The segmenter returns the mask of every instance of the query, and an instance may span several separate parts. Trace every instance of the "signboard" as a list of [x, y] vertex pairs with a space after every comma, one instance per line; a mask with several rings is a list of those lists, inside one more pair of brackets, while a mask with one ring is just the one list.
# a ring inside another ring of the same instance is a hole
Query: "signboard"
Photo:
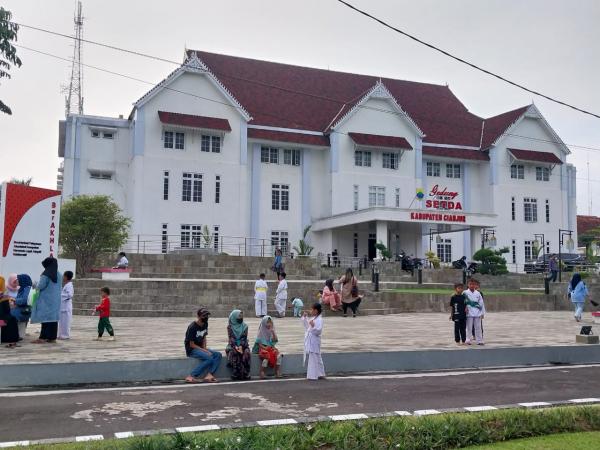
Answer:
[[431, 190], [425, 203], [425, 207], [429, 209], [452, 210], [462, 210], [462, 204], [458, 199], [459, 193], [455, 191], [448, 191], [446, 187], [440, 189], [439, 185], [435, 185]]
[[18, 184], [4, 183], [2, 186], [0, 211], [2, 244], [1, 273], [5, 276], [9, 273], [26, 273], [31, 275], [34, 281], [42, 270], [41, 261], [48, 256], [57, 257], [60, 214], [61, 195], [60, 191], [39, 188]]

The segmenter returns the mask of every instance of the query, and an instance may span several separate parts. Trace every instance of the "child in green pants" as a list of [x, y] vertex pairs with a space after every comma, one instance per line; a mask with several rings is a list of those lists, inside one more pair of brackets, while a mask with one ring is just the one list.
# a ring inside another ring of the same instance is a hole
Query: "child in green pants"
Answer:
[[95, 311], [99, 312], [98, 332], [98, 336], [95, 340], [101, 340], [105, 330], [109, 333], [110, 337], [109, 340], [113, 341], [115, 340], [113, 327], [110, 322], [110, 291], [108, 287], [102, 287], [100, 291], [102, 298], [101, 303], [95, 307]]

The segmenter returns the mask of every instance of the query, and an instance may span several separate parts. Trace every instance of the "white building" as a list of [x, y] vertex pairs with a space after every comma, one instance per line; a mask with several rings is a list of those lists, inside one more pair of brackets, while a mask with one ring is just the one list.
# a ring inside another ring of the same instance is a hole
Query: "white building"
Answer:
[[[569, 150], [533, 104], [486, 119], [471, 114], [446, 86], [389, 79], [273, 63], [190, 50], [183, 65], [136, 102], [128, 119], [72, 115], [60, 124], [59, 155], [64, 158], [63, 198], [86, 194], [110, 194], [132, 220], [131, 238], [155, 252], [212, 244], [229, 253], [271, 253], [270, 243], [291, 249], [302, 237], [303, 228], [311, 225], [308, 241], [324, 255], [336, 248], [341, 256], [375, 256], [374, 243], [383, 242], [390, 250], [423, 256], [431, 245], [444, 262], [472, 255], [493, 232], [498, 247], [510, 247], [507, 260], [516, 270], [534, 256], [534, 234], [544, 234], [547, 252], [558, 252], [559, 229], [573, 230], [572, 238], [576, 241], [576, 169], [565, 161]], [[211, 235], [203, 240], [204, 225]]]

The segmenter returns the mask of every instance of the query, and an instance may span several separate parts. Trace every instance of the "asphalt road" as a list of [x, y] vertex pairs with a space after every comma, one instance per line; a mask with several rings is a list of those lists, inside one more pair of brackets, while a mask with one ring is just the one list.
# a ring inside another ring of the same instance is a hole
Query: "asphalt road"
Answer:
[[24, 392], [0, 392], [0, 442], [70, 437], [102, 434], [109, 438], [113, 433], [215, 424], [229, 424], [262, 420], [354, 414], [503, 405], [530, 402], [567, 401], [573, 399], [600, 397], [597, 381], [600, 376], [600, 366], [487, 370], [483, 371], [334, 377], [317, 382], [297, 379], [214, 384], [130, 387]]

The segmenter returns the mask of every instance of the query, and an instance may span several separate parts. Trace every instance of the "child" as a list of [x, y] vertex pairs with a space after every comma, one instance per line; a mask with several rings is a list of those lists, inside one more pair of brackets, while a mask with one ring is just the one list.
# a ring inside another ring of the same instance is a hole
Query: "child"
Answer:
[[119, 260], [114, 268], [117, 269], [127, 269], [128, 267], [128, 260], [125, 253], [124, 252], [120, 252], [118, 256], [119, 256]]
[[336, 290], [333, 285], [334, 281], [333, 279], [329, 279], [325, 281], [325, 286], [322, 291], [321, 295], [322, 303], [330, 306], [331, 311], [339, 311], [341, 308], [341, 298], [339, 294]]
[[109, 341], [114, 341], [115, 340], [113, 328], [109, 320], [110, 316], [110, 291], [108, 287], [104, 287], [100, 289], [102, 299], [100, 305], [95, 307], [95, 311], [99, 312], [98, 332], [98, 336], [95, 340], [102, 340], [102, 337], [105, 330], [109, 333], [110, 336]]
[[[462, 293], [466, 296], [467, 316], [466, 326], [469, 331], [474, 327], [475, 329], [475, 337], [478, 345], [484, 345], [481, 326], [481, 321], [485, 314], [485, 308], [483, 299], [480, 293], [476, 290], [477, 280], [471, 278], [468, 283], [468, 289]], [[466, 345], [471, 345], [471, 337], [469, 336], [466, 341]]]
[[454, 330], [455, 342], [460, 345], [465, 344], [466, 338], [466, 322], [467, 318], [466, 305], [466, 299], [463, 293], [464, 287], [462, 283], [457, 283], [454, 285], [455, 295], [452, 296], [450, 303], [451, 309], [450, 320], [454, 322]]
[[323, 325], [322, 318], [322, 305], [316, 302], [312, 307], [310, 320], [305, 312], [302, 319], [305, 330], [304, 351], [304, 362], [307, 366], [307, 379], [312, 380], [325, 379], [325, 370], [321, 355], [321, 337]]
[[253, 353], [257, 353], [260, 361], [260, 379], [265, 379], [265, 368], [270, 367], [275, 368], [276, 377], [281, 379], [281, 365], [282, 355], [275, 346], [278, 340], [274, 327], [273, 319], [269, 316], [263, 317], [259, 326], [256, 340], [253, 349]]
[[288, 285], [286, 279], [286, 273], [281, 271], [278, 275], [279, 284], [277, 288], [275, 302], [275, 307], [280, 318], [285, 317], [287, 302], [287, 295]]
[[[484, 301], [485, 303], [485, 298], [483, 292], [482, 292], [480, 287], [480, 283], [478, 280], [474, 280], [476, 284], [476, 290], [480, 292], [481, 297]], [[484, 319], [482, 316], [481, 320], [481, 324], [482, 340], [484, 337]], [[472, 332], [472, 336], [475, 337], [475, 330], [473, 326]]]
[[298, 318], [302, 316], [303, 301], [299, 298], [295, 298], [292, 302], [293, 309], [293, 313], [294, 317], [298, 317]]
[[267, 294], [268, 286], [265, 280], [265, 274], [261, 273], [259, 276], [259, 280], [256, 281], [254, 291], [255, 289], [255, 297], [254, 295], [255, 303], [255, 307], [256, 317], [262, 318], [267, 315]]
[[74, 294], [73, 283], [72, 285], [73, 271], [66, 271], [63, 275], [63, 286], [61, 294], [61, 305], [59, 325], [58, 339], [63, 340], [70, 339], [70, 331], [72, 319], [72, 301]]

